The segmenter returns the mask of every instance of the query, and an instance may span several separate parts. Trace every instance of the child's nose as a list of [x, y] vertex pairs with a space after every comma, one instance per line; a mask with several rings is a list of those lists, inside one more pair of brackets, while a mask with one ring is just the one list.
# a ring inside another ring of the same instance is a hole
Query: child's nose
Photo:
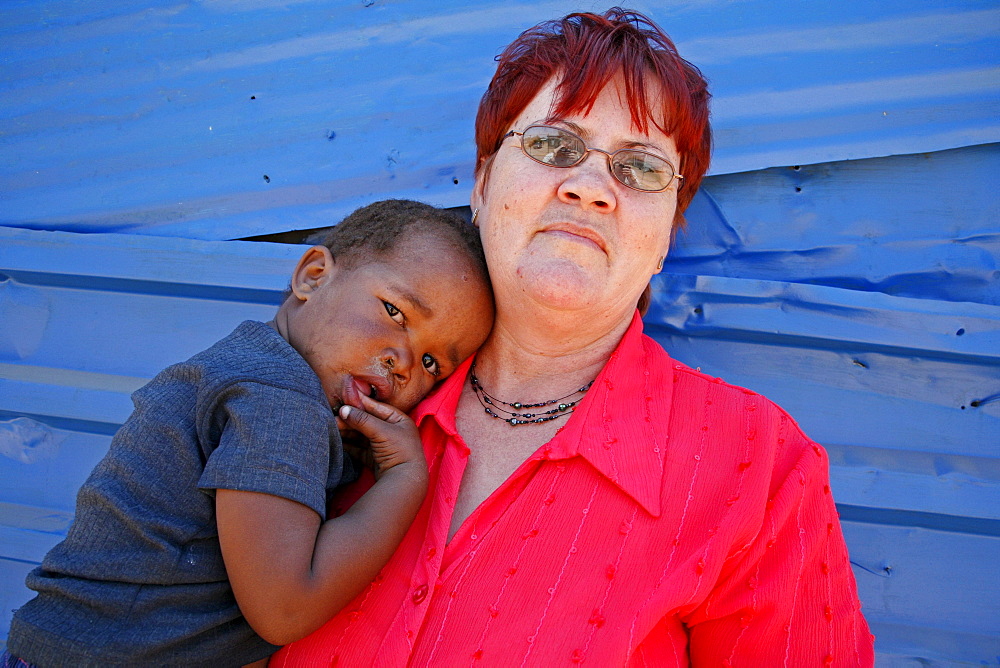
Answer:
[[383, 357], [383, 361], [388, 371], [400, 381], [404, 383], [408, 381], [412, 371], [413, 357], [408, 347], [404, 346], [396, 346], [385, 350]]

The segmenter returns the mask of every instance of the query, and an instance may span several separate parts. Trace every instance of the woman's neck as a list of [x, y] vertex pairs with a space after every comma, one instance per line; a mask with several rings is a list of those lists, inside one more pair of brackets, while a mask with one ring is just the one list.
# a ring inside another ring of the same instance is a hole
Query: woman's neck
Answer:
[[504, 398], [510, 397], [524, 401], [555, 396], [581, 386], [595, 378], [614, 351], [631, 322], [631, 317], [618, 317], [614, 319], [588, 318], [586, 322], [563, 317], [509, 316], [500, 311], [490, 336], [477, 355], [477, 375], [492, 395]]

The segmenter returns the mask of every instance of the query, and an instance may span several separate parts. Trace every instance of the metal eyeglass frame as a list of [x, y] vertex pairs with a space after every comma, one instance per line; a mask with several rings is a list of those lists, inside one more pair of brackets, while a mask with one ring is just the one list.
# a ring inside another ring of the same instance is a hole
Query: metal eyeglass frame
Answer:
[[[563, 169], [571, 168], [581, 165], [589, 156], [590, 152], [595, 151], [605, 155], [608, 168], [614, 179], [626, 187], [639, 192], [650, 193], [657, 193], [667, 191], [676, 179], [678, 190], [682, 187], [684, 176], [675, 171], [664, 187], [656, 190], [650, 190], [639, 188], [623, 181], [613, 169], [613, 159], [615, 155], [626, 152], [652, 156], [663, 161], [674, 170], [673, 164], [665, 158], [656, 154], [638, 149], [624, 148], [611, 152], [599, 148], [589, 147], [583, 139], [576, 134], [566, 129], [553, 126], [535, 124], [527, 127], [524, 132], [510, 131], [501, 138], [501, 143], [508, 138], [514, 136], [522, 137], [519, 143], [523, 154], [535, 162], [552, 168]], [[524, 135], [533, 128], [542, 128], [565, 134], [578, 140], [584, 149], [581, 157], [574, 163], [567, 165], [559, 165], [545, 162], [531, 155], [524, 145]]]

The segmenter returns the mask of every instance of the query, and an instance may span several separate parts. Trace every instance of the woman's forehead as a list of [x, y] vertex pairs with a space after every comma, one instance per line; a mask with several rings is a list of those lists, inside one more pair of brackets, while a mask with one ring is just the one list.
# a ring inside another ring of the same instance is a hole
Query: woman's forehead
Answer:
[[[619, 77], [607, 83], [597, 94], [588, 106], [562, 114], [559, 109], [563, 92], [558, 89], [560, 81], [554, 77], [545, 83], [519, 116], [512, 129], [520, 131], [532, 124], [555, 125], [565, 126], [587, 141], [595, 139], [597, 135], [611, 135], [611, 140], [620, 145], [639, 144], [651, 146], [668, 155], [676, 153], [675, 142], [661, 128], [665, 126], [663, 119], [647, 118], [643, 128], [636, 123], [636, 110], [628, 98], [623, 80]], [[662, 105], [656, 104], [652, 98], [645, 108], [651, 111], [662, 111]], [[646, 89], [646, 97], [653, 97], [653, 91]]]
[[[610, 80], [589, 100], [580, 95], [571, 109], [560, 109], [566, 105], [561, 104], [570, 91], [560, 90], [562, 78], [557, 75], [547, 81], [519, 115], [518, 123], [523, 127], [524, 123], [537, 123], [550, 124], [571, 120], [585, 133], [594, 122], [605, 122], [611, 120], [621, 127], [621, 132], [636, 133], [649, 137], [666, 139], [667, 135], [661, 129], [667, 126], [662, 98], [664, 92], [661, 83], [647, 79], [645, 92], [646, 104], [638, 105], [628, 93], [624, 78], [620, 75]], [[643, 111], [650, 112], [643, 117]]]

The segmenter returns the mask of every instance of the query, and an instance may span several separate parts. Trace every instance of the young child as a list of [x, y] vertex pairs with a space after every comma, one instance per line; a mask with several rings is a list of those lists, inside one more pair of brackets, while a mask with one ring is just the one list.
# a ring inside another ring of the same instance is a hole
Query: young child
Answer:
[[[268, 657], [278, 645], [296, 640], [322, 625], [376, 576], [406, 532], [426, 493], [427, 468], [415, 426], [405, 413], [482, 344], [492, 326], [493, 304], [477, 231], [453, 214], [415, 202], [393, 199], [358, 209], [330, 232], [325, 244], [307, 249], [293, 272], [289, 294], [271, 324], [248, 321], [206, 351], [165, 370], [132, 396], [136, 408], [78, 494], [76, 517], [66, 537], [26, 579], [38, 595], [15, 613], [8, 643], [9, 655], [35, 665], [243, 665]], [[343, 453], [340, 432], [352, 430], [368, 438], [378, 481], [345, 515], [325, 521], [327, 492], [355, 475]]]

